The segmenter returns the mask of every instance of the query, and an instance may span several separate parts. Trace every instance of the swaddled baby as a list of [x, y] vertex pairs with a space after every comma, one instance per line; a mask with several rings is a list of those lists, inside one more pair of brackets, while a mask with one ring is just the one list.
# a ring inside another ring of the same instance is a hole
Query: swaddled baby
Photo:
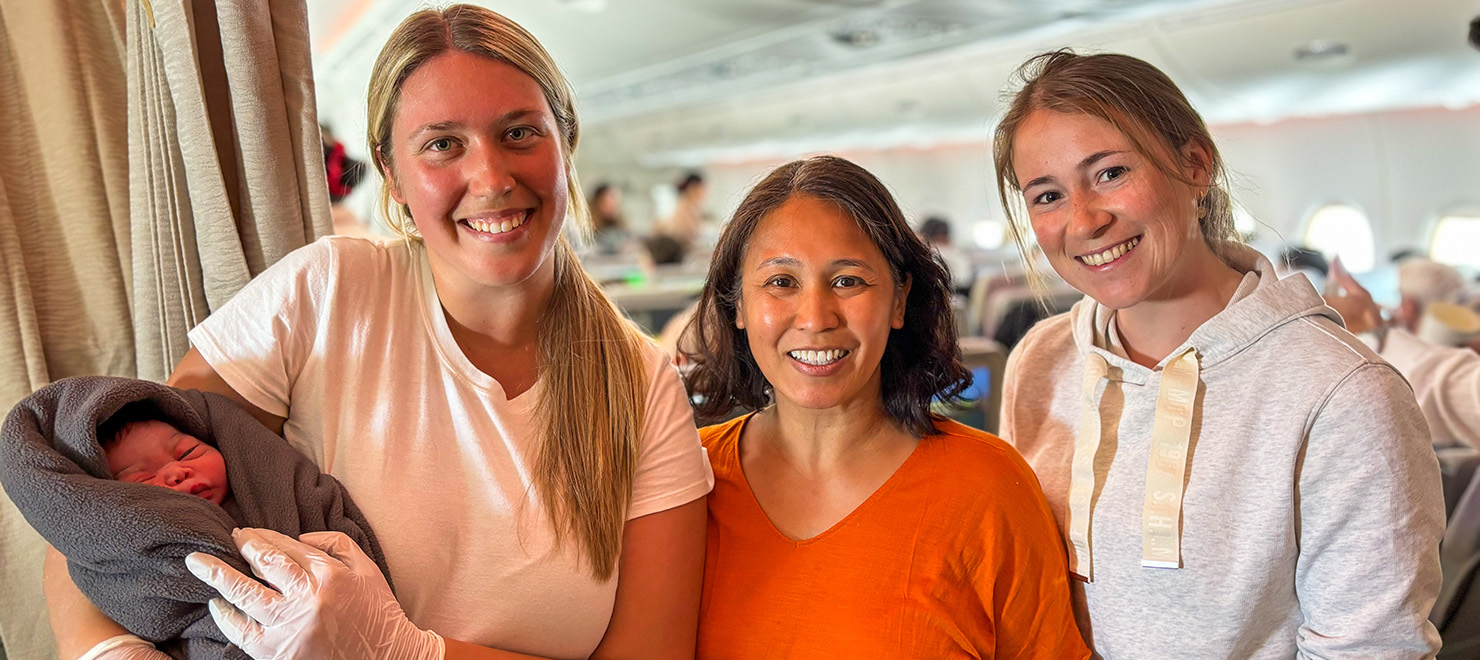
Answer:
[[215, 555], [242, 571], [250, 570], [240, 558], [231, 534], [235, 527], [267, 528], [295, 537], [308, 532], [335, 531], [345, 533], [385, 570], [384, 557], [364, 518], [340, 483], [320, 471], [315, 463], [230, 400], [223, 396], [132, 379], [80, 376], [56, 382], [18, 403], [0, 430], [0, 483], [33, 528], [64, 556], [73, 582], [102, 612], [139, 637], [155, 643], [173, 657], [224, 659], [246, 658], [217, 629], [205, 605], [217, 593], [186, 571], [184, 558], [194, 551]]
[[224, 458], [218, 450], [164, 421], [148, 419], [114, 422], [116, 432], [99, 434], [107, 459], [109, 471], [115, 480], [153, 485], [200, 497], [220, 506], [231, 495]]

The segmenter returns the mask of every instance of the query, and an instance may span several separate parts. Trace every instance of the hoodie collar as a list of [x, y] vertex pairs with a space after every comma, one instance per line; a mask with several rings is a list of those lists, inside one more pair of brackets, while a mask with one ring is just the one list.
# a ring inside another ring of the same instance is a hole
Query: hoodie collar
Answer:
[[1097, 342], [1097, 338], [1109, 336], [1115, 311], [1086, 296], [1070, 310], [1075, 345], [1083, 352], [1098, 353], [1112, 368], [1110, 374], [1119, 376], [1118, 380], [1144, 384], [1154, 371], [1161, 370], [1169, 359], [1181, 354], [1187, 347], [1196, 348], [1203, 369], [1211, 368], [1241, 351], [1277, 327], [1308, 316], [1325, 316], [1340, 324], [1342, 319], [1323, 300], [1303, 274], [1295, 274], [1280, 280], [1271, 262], [1254, 249], [1244, 245], [1230, 247], [1231, 265], [1246, 276], [1227, 307], [1197, 328], [1183, 345], [1174, 350], [1153, 369], [1148, 369], [1128, 359], [1121, 350], [1112, 350], [1110, 342]]

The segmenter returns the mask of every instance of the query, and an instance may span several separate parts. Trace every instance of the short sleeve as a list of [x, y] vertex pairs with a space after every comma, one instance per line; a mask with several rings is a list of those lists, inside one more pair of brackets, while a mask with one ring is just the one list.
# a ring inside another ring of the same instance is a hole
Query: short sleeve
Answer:
[[647, 396], [642, 443], [628, 516], [629, 520], [669, 509], [692, 501], [707, 494], [714, 486], [714, 477], [705, 451], [701, 446], [691, 407], [677, 371], [663, 352], [654, 347], [648, 350], [647, 362], [652, 373]]
[[1013, 486], [1004, 488], [1004, 500], [1018, 503], [1012, 507], [1003, 507], [996, 519], [987, 521], [983, 536], [995, 540], [991, 560], [983, 566], [991, 570], [991, 576], [976, 576], [978, 588], [990, 586], [990, 590], [981, 595], [983, 602], [990, 603], [996, 636], [993, 658], [1002, 659], [1082, 659], [1090, 656], [1075, 621], [1065, 549], [1058, 527], [1031, 469], [1024, 463], [1016, 461], [1017, 475], [1003, 475], [1011, 479]]
[[292, 252], [253, 279], [234, 297], [188, 333], [191, 344], [221, 377], [250, 403], [268, 413], [281, 417], [287, 417], [292, 385], [311, 352], [318, 322], [319, 303], [328, 285], [333, 264], [333, 255], [329, 241], [321, 240]]

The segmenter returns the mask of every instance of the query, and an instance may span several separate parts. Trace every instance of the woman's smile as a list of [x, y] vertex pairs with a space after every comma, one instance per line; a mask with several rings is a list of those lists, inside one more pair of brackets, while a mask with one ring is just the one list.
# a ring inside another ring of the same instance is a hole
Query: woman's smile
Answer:
[[1091, 270], [1101, 272], [1117, 266], [1124, 263], [1128, 260], [1141, 239], [1139, 235], [1127, 240], [1104, 249], [1075, 257], [1080, 263]]
[[851, 351], [844, 349], [802, 349], [788, 351], [787, 355], [790, 359], [794, 368], [807, 376], [824, 377], [837, 373], [843, 366], [843, 362], [851, 355]]
[[519, 209], [521, 210], [486, 214], [457, 220], [460, 229], [471, 234], [475, 239], [493, 243], [506, 243], [515, 241], [528, 233], [526, 226], [532, 216], [532, 209]]

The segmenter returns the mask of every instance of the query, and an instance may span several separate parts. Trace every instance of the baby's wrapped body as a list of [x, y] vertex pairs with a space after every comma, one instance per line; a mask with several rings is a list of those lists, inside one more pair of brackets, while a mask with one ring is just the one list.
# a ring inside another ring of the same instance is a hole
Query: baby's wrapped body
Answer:
[[[174, 388], [146, 381], [106, 377], [80, 377], [61, 380], [34, 393], [12, 409], [0, 431], [0, 483], [33, 528], [66, 557], [73, 581], [102, 611], [124, 627], [177, 658], [246, 658], [245, 654], [229, 645], [210, 617], [205, 604], [217, 593], [185, 570], [184, 556], [199, 551], [220, 557], [247, 575], [251, 571], [239, 556], [229, 533], [235, 527], [263, 527], [293, 536], [315, 531], [338, 531], [347, 534], [386, 572], [384, 557], [368, 524], [341, 485], [232, 401], [214, 394]], [[146, 406], [152, 417], [217, 448], [224, 459], [231, 495], [221, 506], [192, 495], [150, 485], [113, 480], [97, 430], [124, 407]]]

